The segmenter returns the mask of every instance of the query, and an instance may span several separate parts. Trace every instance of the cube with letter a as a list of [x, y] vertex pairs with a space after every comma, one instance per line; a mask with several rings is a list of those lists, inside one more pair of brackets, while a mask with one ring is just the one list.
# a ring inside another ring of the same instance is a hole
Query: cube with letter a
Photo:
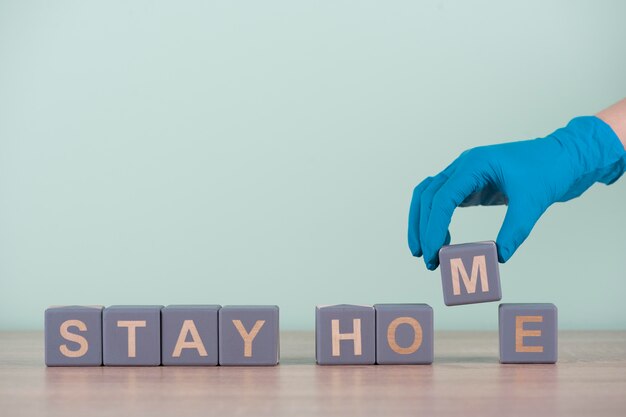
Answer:
[[555, 363], [558, 357], [557, 334], [557, 309], [554, 304], [546, 303], [536, 304], [500, 304], [499, 309], [499, 323], [500, 363]]
[[447, 306], [495, 301], [501, 300], [501, 291], [497, 253], [495, 242], [489, 241], [445, 246], [440, 249], [439, 255], [444, 301]]
[[59, 306], [48, 308], [45, 312], [45, 362], [47, 366], [102, 366], [102, 306]]
[[162, 365], [180, 365], [213, 366], [218, 364], [218, 319], [219, 305], [169, 305], [161, 310], [161, 347]]
[[316, 306], [316, 360], [319, 365], [327, 365], [370, 364], [375, 364], [375, 312], [373, 306], [347, 305]]

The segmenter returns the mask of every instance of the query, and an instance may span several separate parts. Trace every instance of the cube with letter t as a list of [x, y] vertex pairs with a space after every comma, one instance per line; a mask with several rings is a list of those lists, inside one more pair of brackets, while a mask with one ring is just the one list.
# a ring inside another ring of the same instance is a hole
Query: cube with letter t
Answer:
[[444, 246], [439, 250], [439, 257], [444, 298], [444, 302], [447, 306], [495, 301], [501, 300], [501, 290], [496, 246], [493, 241]]
[[161, 327], [160, 314], [162, 306], [158, 305], [148, 306], [113, 306], [105, 308], [103, 314], [103, 327], [104, 365], [139, 366], [158, 366], [161, 362]]
[[224, 306], [219, 311], [219, 365], [277, 365], [279, 360], [279, 307], [274, 305], [266, 305], [264, 306]]
[[556, 363], [558, 354], [557, 341], [557, 309], [554, 304], [546, 303], [536, 304], [500, 304], [499, 310], [500, 363]]
[[347, 305], [316, 306], [316, 360], [319, 365], [375, 364], [375, 309], [371, 306]]
[[102, 306], [61, 306], [48, 308], [45, 312], [45, 362], [47, 366], [102, 366]]

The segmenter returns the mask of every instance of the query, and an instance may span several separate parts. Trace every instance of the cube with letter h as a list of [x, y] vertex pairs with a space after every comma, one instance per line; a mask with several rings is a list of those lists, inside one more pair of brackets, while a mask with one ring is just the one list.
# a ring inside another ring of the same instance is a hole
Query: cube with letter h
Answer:
[[375, 312], [373, 306], [345, 305], [316, 306], [316, 360], [318, 364], [322, 365], [345, 364], [375, 364]]
[[279, 307], [274, 305], [266, 305], [264, 306], [224, 306], [219, 311], [219, 365], [277, 365], [279, 360]]
[[548, 303], [541, 303], [537, 304], [500, 304], [499, 310], [500, 363], [556, 363], [558, 354], [557, 341], [557, 309], [555, 305]]
[[102, 366], [102, 306], [60, 306], [48, 308], [45, 312], [45, 362], [47, 366]]
[[501, 299], [501, 290], [496, 246], [494, 242], [485, 242], [471, 243], [445, 246], [440, 249], [439, 254], [444, 299], [444, 303], [449, 306], [456, 305], [497, 301]]

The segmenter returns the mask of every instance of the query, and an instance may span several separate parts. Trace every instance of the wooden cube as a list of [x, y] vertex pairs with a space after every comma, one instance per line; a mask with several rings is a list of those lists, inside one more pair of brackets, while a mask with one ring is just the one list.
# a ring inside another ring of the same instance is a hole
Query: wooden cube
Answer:
[[499, 309], [499, 323], [500, 363], [556, 363], [558, 356], [557, 308], [554, 304], [546, 303], [536, 304], [500, 304]]
[[161, 345], [162, 365], [198, 365], [213, 366], [218, 364], [218, 317], [219, 305], [171, 305], [161, 309]]
[[277, 365], [279, 360], [279, 306], [224, 306], [219, 311], [219, 365]]
[[447, 306], [497, 301], [501, 299], [501, 291], [497, 252], [495, 242], [483, 242], [444, 246], [439, 250], [439, 256], [444, 302]]
[[45, 362], [47, 366], [102, 366], [102, 306], [59, 306], [46, 309], [45, 314], [44, 332], [45, 338]]
[[375, 364], [375, 312], [373, 306], [347, 305], [316, 306], [316, 360], [319, 365], [326, 365]]
[[160, 328], [161, 330], [160, 313], [162, 306], [155, 305], [151, 306], [113, 306], [105, 308], [103, 314], [103, 327], [104, 365], [131, 366], [160, 366], [161, 358], [160, 347], [161, 343]]
[[378, 304], [374, 305], [376, 315], [376, 364], [432, 364], [434, 354], [433, 347], [434, 343], [433, 318], [433, 308], [426, 304]]

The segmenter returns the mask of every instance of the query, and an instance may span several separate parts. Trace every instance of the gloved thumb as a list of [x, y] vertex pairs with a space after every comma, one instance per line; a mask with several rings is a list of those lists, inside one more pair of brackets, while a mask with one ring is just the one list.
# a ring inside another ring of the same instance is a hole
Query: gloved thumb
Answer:
[[522, 203], [517, 200], [509, 200], [509, 206], [504, 221], [497, 238], [496, 243], [498, 251], [499, 262], [503, 263], [509, 260], [511, 256], [515, 253], [519, 246], [523, 243], [530, 233], [538, 220], [546, 210], [538, 204], [530, 204], [526, 201]]

